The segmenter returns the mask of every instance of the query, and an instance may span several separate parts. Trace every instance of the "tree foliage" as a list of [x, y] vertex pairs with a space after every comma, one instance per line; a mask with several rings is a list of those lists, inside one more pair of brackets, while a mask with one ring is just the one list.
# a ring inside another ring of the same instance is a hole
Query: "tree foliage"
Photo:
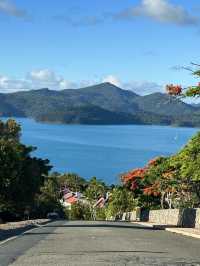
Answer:
[[89, 181], [86, 189], [84, 193], [85, 195], [90, 201], [95, 202], [99, 197], [104, 196], [104, 195], [106, 192], [107, 188], [105, 184], [105, 183], [100, 180], [99, 181], [96, 177], [92, 177]]
[[40, 191], [37, 196], [36, 199], [35, 203], [36, 215], [40, 217], [46, 217], [49, 212], [56, 212], [60, 213], [61, 216], [64, 215], [60, 201], [61, 198], [59, 176], [57, 173], [54, 173], [50, 175], [45, 177], [45, 180], [43, 185], [40, 189]]
[[200, 132], [197, 135], [193, 137], [181, 151], [174, 155], [167, 158], [157, 158], [149, 162], [148, 165], [143, 168], [130, 171], [122, 176], [122, 180], [125, 186], [131, 190], [135, 198], [138, 200], [138, 205], [144, 207], [153, 208], [157, 207], [164, 208], [187, 207], [200, 207]]
[[[190, 86], [186, 88], [184, 88], [180, 85], [178, 85], [170, 84], [166, 86], [166, 91], [169, 95], [179, 97], [199, 97], [200, 95], [200, 83], [199, 81], [196, 85]], [[188, 70], [189, 70], [194, 77], [199, 78], [200, 78], [200, 65], [195, 63], [191, 63], [191, 67], [190, 67], [184, 68]]]
[[118, 187], [113, 188], [106, 211], [107, 216], [109, 217], [113, 217], [117, 216], [120, 217], [123, 213], [124, 212], [133, 211], [133, 209], [137, 206], [137, 202], [134, 197], [133, 193], [126, 188], [127, 187], [120, 186]]
[[6, 122], [0, 122], [0, 190], [0, 209], [11, 209], [16, 212], [22, 214], [25, 209], [29, 206], [33, 206], [34, 204], [35, 195], [39, 192], [40, 188], [44, 181], [44, 177], [49, 174], [48, 173], [51, 168], [48, 160], [44, 160], [36, 157], [32, 157], [31, 154], [36, 148], [25, 146], [20, 142], [21, 128], [14, 120], [9, 120]]
[[66, 173], [64, 174], [58, 174], [58, 176], [60, 187], [66, 187], [72, 191], [77, 192], [83, 192], [85, 189], [87, 185], [87, 181], [85, 179], [74, 173]]

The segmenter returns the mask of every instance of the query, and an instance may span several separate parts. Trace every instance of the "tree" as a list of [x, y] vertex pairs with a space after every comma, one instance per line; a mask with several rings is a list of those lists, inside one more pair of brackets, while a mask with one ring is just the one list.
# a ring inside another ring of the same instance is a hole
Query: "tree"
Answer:
[[6, 140], [14, 140], [19, 141], [21, 134], [21, 127], [16, 121], [12, 119], [8, 119], [6, 122], [0, 121], [0, 138]]
[[59, 174], [55, 173], [53, 173], [45, 178], [45, 180], [44, 185], [40, 188], [40, 192], [37, 196], [36, 201], [36, 215], [42, 217], [46, 217], [47, 213], [56, 211], [60, 213], [62, 216], [64, 212], [60, 202], [61, 197], [60, 188], [60, 182], [59, 178], [60, 178]]
[[34, 201], [35, 197], [44, 181], [44, 177], [49, 174], [48, 173], [51, 168], [48, 160], [44, 160], [36, 157], [31, 157], [31, 152], [35, 150], [35, 148], [26, 146], [20, 143], [21, 127], [13, 120], [8, 120], [6, 123], [0, 122], [0, 190], [0, 203], [1, 209], [9, 209], [19, 213], [22, 215], [26, 208], [34, 205]]
[[147, 178], [151, 168], [157, 165], [161, 159], [162, 158], [157, 158], [150, 160], [147, 165], [143, 168], [137, 168], [122, 175], [121, 178], [124, 185], [131, 190], [135, 199], [137, 199], [138, 205], [138, 206], [142, 207], [146, 207], [150, 208], [153, 204], [153, 206], [158, 204], [158, 202], [157, 198], [159, 195], [159, 193], [153, 191], [151, 187], [157, 177], [156, 178], [153, 174], [152, 176]]
[[[200, 137], [198, 133], [179, 154], [173, 157], [172, 163], [179, 172], [179, 183], [180, 183], [178, 188], [179, 192], [179, 201], [187, 205], [194, 206], [197, 204], [200, 204], [200, 183], [199, 169], [200, 171], [199, 165], [200, 161], [199, 160], [199, 145]], [[166, 86], [166, 90], [168, 94], [177, 97], [183, 97], [181, 98], [189, 97], [193, 97], [197, 98], [200, 97], [200, 81], [196, 85], [187, 87], [188, 88], [182, 88], [180, 85], [176, 86], [172, 84]], [[200, 78], [200, 65], [195, 63], [191, 63], [191, 67], [187, 67], [186, 69], [191, 72], [192, 75], [197, 78]]]
[[122, 180], [125, 186], [133, 193], [134, 197], [137, 201], [139, 206], [151, 208], [159, 207], [163, 208], [198, 207], [200, 206], [200, 132], [193, 137], [181, 151], [174, 155], [166, 158], [162, 157], [152, 160], [143, 168], [133, 170], [122, 176]]
[[106, 211], [107, 216], [112, 217], [118, 216], [120, 217], [123, 213], [124, 212], [132, 211], [137, 204], [137, 202], [134, 198], [133, 193], [126, 188], [127, 187], [120, 186], [114, 188], [111, 193], [111, 197], [109, 200], [109, 202]]
[[92, 177], [94, 178], [91, 178], [86, 189], [84, 195], [85, 193], [85, 195], [91, 202], [96, 201], [99, 197], [104, 196], [105, 192], [106, 194], [107, 188], [105, 184], [105, 183], [100, 180], [99, 181], [96, 177]]
[[66, 187], [65, 186], [71, 190], [71, 191], [76, 192], [83, 192], [85, 189], [87, 185], [87, 183], [85, 179], [76, 174], [72, 173], [66, 173], [68, 174], [58, 175], [60, 186]]
[[143, 168], [136, 169], [129, 172], [122, 176], [122, 180], [125, 186], [129, 188], [133, 193], [135, 200], [137, 198], [138, 206], [142, 207], [151, 208], [157, 208], [159, 205], [163, 208], [172, 208], [172, 197], [174, 194], [174, 187], [176, 184], [176, 179], [174, 173], [175, 173], [174, 169], [169, 162], [169, 158], [158, 157], [149, 161], [147, 165]]
[[157, 206], [160, 205], [161, 208], [172, 208], [173, 199], [176, 189], [177, 181], [176, 176], [176, 172], [174, 168], [170, 163], [170, 158], [167, 158], [161, 157], [159, 158], [158, 158], [155, 164], [151, 165], [145, 175], [143, 182], [143, 193], [144, 197], [143, 200], [146, 201], [148, 207], [152, 208]]
[[171, 158], [171, 165], [176, 169], [178, 178], [178, 184], [177, 189], [179, 193], [179, 202], [191, 207], [199, 207], [200, 205], [200, 133], [197, 133], [187, 144], [179, 153], [172, 157]]

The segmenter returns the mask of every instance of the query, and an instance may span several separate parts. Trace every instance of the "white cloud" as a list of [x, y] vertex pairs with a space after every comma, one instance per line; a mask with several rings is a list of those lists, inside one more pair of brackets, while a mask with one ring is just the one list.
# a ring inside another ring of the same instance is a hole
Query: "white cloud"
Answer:
[[25, 10], [19, 8], [13, 3], [8, 0], [0, 0], [0, 14], [1, 12], [11, 16], [22, 18], [28, 17], [27, 16], [27, 14]]
[[122, 84], [119, 78], [113, 75], [108, 75], [107, 77], [103, 78], [102, 82], [109, 82], [116, 86], [121, 87], [122, 85]]
[[66, 80], [64, 80], [64, 79], [60, 81], [59, 84], [59, 88], [62, 90], [69, 89], [73, 89], [77, 88], [78, 85], [74, 82], [73, 82]]
[[54, 72], [48, 69], [41, 69], [39, 70], [34, 70], [29, 73], [29, 75], [30, 79], [39, 81], [43, 82], [50, 81], [60, 81], [60, 78], [57, 78]]
[[130, 8], [120, 13], [117, 17], [123, 19], [130, 19], [135, 17], [140, 16], [148, 17], [156, 21], [163, 23], [170, 23], [183, 26], [184, 25], [195, 25], [199, 23], [199, 18], [196, 17], [189, 13], [185, 8], [180, 5], [176, 5], [171, 3], [167, 0], [142, 0], [140, 4], [139, 5], [132, 8]]
[[123, 88], [134, 91], [136, 93], [140, 95], [145, 95], [157, 92], [161, 92], [163, 93], [165, 91], [164, 86], [155, 82], [145, 81], [132, 81], [130, 82], [124, 83], [124, 84]]
[[123, 89], [131, 90], [139, 94], [143, 95], [148, 94], [159, 91], [164, 93], [164, 90], [162, 86], [154, 82], [142, 81], [134, 81], [124, 82], [118, 77], [113, 75], [109, 75], [105, 77], [94, 80], [82, 80], [78, 82], [74, 82], [66, 79], [60, 75], [56, 74], [54, 71], [47, 69], [40, 69], [38, 70], [34, 70], [28, 73], [25, 78], [20, 79], [9, 77], [4, 75], [0, 75], [0, 92], [6, 93], [19, 91], [26, 90], [32, 90], [44, 88], [48, 88], [54, 90], [74, 89], [81, 88], [94, 85], [103, 82], [109, 82]]
[[75, 88], [79, 85], [65, 79], [51, 70], [47, 69], [40, 69], [38, 70], [34, 70], [30, 72], [26, 75], [26, 78], [20, 79], [9, 77], [4, 75], [0, 75], [0, 91], [3, 92], [13, 92], [21, 90], [27, 90], [36, 89], [47, 88], [55, 90], [59, 90], [73, 88]]
[[4, 75], [0, 75], [0, 91], [3, 92], [8, 92], [12, 91], [25, 90], [30, 88], [29, 83], [25, 80], [15, 79], [9, 78], [9, 77]]
[[56, 75], [52, 70], [46, 69], [40, 69], [38, 70], [34, 70], [27, 74], [27, 79], [31, 82], [34, 87], [41, 88], [48, 87], [54, 89], [60, 89], [60, 85], [63, 84], [64, 80], [61, 76]]
[[140, 95], [145, 95], [150, 94], [156, 92], [164, 92], [164, 86], [161, 85], [155, 82], [145, 81], [133, 81], [125, 82], [121, 81], [119, 77], [112, 75], [108, 75], [107, 77], [103, 78], [102, 82], [109, 82], [123, 89], [134, 91], [136, 93]]

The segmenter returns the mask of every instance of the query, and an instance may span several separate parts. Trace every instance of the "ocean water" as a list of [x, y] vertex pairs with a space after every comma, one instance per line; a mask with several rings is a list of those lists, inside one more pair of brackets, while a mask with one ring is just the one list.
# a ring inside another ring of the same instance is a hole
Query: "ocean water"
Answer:
[[54, 167], [52, 171], [65, 172], [71, 172], [76, 173], [83, 177], [88, 178], [95, 176], [110, 184], [119, 182], [119, 176], [120, 174], [136, 167], [141, 167], [145, 165], [149, 159], [162, 155], [167, 156], [177, 152], [182, 147], [186, 144], [187, 140], [199, 130], [192, 128], [179, 128], [163, 126], [144, 126], [138, 125], [116, 126], [61, 125], [52, 124], [38, 123], [33, 120], [21, 118], [16, 120], [22, 125], [22, 142], [28, 145], [36, 146], [38, 150], [33, 153], [42, 158], [48, 158]]

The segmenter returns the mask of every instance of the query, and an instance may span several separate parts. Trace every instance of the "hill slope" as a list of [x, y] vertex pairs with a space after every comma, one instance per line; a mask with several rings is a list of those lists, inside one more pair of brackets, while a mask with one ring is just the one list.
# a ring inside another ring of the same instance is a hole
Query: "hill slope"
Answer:
[[102, 84], [74, 90], [53, 91], [48, 89], [44, 89], [18, 92], [7, 94], [0, 94], [0, 115], [5, 116], [18, 116], [31, 117], [37, 120], [44, 121], [67, 123], [100, 124], [174, 124], [187, 125], [190, 121], [195, 116], [194, 123], [189, 125], [200, 125], [200, 120], [196, 114], [198, 110], [194, 107], [179, 100], [173, 99], [166, 95], [160, 93], [156, 93], [145, 96], [140, 96], [131, 91], [125, 90], [122, 89], [109, 83], [102, 83]]
[[137, 97], [136, 102], [138, 106], [140, 110], [141, 109], [148, 112], [152, 112], [157, 114], [166, 115], [166, 114], [171, 116], [178, 115], [176, 116], [188, 115], [194, 112], [196, 108], [192, 106], [183, 102], [178, 99], [169, 96], [161, 93], [155, 93], [138, 98]]

